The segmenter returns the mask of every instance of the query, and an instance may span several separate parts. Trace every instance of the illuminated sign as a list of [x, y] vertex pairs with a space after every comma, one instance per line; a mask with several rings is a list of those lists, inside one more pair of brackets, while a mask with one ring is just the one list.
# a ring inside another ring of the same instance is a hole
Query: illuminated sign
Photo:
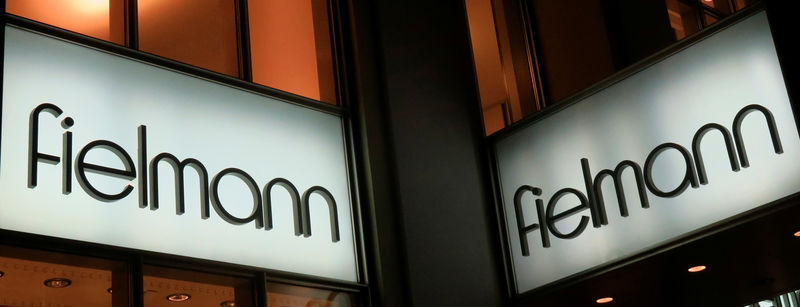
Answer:
[[761, 12], [739, 22], [557, 112], [499, 139], [495, 148], [509, 244], [518, 292], [524, 292], [644, 251], [689, 233], [800, 191], [800, 140], [765, 14]]
[[302, 107], [16, 28], [6, 26], [0, 153], [0, 228], [64, 238], [200, 258], [357, 282], [357, 268], [342, 119], [338, 116]]

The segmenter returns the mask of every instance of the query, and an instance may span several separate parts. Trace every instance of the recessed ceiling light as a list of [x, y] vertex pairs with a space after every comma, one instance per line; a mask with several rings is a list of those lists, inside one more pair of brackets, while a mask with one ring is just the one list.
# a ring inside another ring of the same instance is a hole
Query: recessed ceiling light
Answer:
[[600, 304], [612, 302], [613, 300], [613, 298], [611, 297], [604, 297], [596, 300], [596, 302]]
[[176, 294], [172, 294], [168, 295], [166, 299], [172, 302], [181, 302], [189, 300], [191, 296], [189, 294], [181, 293], [174, 293]]
[[71, 280], [64, 278], [52, 278], [44, 281], [44, 285], [48, 287], [55, 288], [63, 288], [67, 287], [71, 285]]
[[0, 271], [0, 278], [4, 276], [6, 274], [2, 271]]
[[688, 271], [689, 272], [693, 273], [702, 271], [706, 269], [706, 266], [702, 265], [698, 265], [700, 266], [694, 266], [689, 268]]
[[221, 301], [220, 306], [223, 307], [235, 307], [235, 301], [231, 300], [227, 300], [222, 302]]
[[112, 288], [108, 288], [107, 291], [109, 294], [113, 294], [113, 289]]

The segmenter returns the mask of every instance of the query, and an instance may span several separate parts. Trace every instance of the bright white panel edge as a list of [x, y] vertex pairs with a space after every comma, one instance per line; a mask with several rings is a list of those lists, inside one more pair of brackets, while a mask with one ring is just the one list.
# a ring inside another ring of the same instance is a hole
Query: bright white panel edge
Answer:
[[[629, 256], [709, 225], [800, 191], [800, 140], [764, 11], [736, 23], [564, 109], [501, 138], [495, 144], [497, 167], [517, 292], [522, 293]], [[627, 210], [625, 218], [619, 205], [613, 177], [598, 174], [611, 174], [622, 164], [620, 181]], [[703, 165], [707, 183], [702, 184], [697, 165]], [[595, 199], [598, 181], [604, 206]], [[731, 148], [725, 147], [724, 134], [730, 135]], [[647, 201], [645, 209], [640, 198], [639, 185]], [[574, 208], [571, 215], [561, 218], [560, 214]], [[636, 173], [642, 174], [642, 185], [635, 180]], [[778, 138], [773, 138], [770, 127], [774, 127]], [[738, 151], [746, 148], [746, 160]], [[523, 244], [528, 248], [528, 256], [523, 255]], [[697, 135], [698, 150], [692, 146]], [[517, 215], [515, 202], [522, 212]], [[702, 161], [694, 156], [699, 151]]]
[[[343, 125], [341, 117], [147, 64], [10, 26], [6, 26], [0, 154], [0, 228], [4, 229], [178, 255], [355, 282], [358, 270]], [[185, 170], [185, 213], [177, 214], [174, 172], [167, 155], [153, 163], [162, 152], [180, 159], [196, 158]], [[31, 114], [38, 111], [38, 157], [29, 160]], [[268, 231], [264, 192], [267, 182], [277, 183], [270, 188], [273, 228]], [[153, 180], [141, 181], [143, 168], [148, 179], [158, 178], [160, 209], [153, 208]], [[30, 188], [29, 161], [37, 160], [37, 185]], [[293, 208], [289, 184], [297, 189], [299, 209]], [[203, 168], [207, 170], [208, 189], [200, 189]], [[114, 176], [96, 165], [119, 170]], [[66, 181], [61, 177], [68, 164], [71, 168]], [[72, 183], [71, 193], [64, 194], [68, 180]], [[121, 200], [107, 200], [116, 194]], [[72, 146], [66, 146], [68, 133]], [[83, 163], [77, 163], [83, 150]], [[149, 189], [140, 195], [142, 185]], [[71, 148], [71, 155], [62, 149]]]

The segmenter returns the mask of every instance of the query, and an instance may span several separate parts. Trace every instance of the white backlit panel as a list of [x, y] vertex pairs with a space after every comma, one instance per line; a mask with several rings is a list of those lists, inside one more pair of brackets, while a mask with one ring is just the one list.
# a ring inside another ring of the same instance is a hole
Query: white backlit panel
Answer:
[[[765, 14], [761, 12], [713, 35], [589, 97], [499, 140], [496, 144], [498, 169], [511, 254], [519, 292], [530, 290], [597, 266], [632, 255], [703, 227], [800, 191], [800, 141]], [[612, 176], [597, 175], [604, 170], [614, 170], [624, 161], [620, 183], [627, 203], [627, 217], [622, 216]], [[642, 207], [633, 164], [641, 168], [643, 190], [649, 206]], [[546, 222], [548, 215], [553, 222], [547, 229], [550, 246], [544, 247], [540, 218]], [[775, 146], [765, 114], [773, 116], [779, 148]], [[520, 226], [515, 209], [515, 194], [520, 208], [524, 237], [520, 239]], [[699, 165], [704, 165], [708, 184], [703, 184], [698, 176]], [[598, 195], [594, 186], [598, 180], [604, 206], [591, 197]], [[723, 137], [724, 133], [730, 135], [732, 160]], [[576, 207], [573, 214], [561, 220], [558, 214]], [[745, 149], [749, 166], [745, 168], [739, 149]], [[536, 199], [542, 200], [542, 215], [537, 212]], [[604, 208], [607, 219], [603, 224], [600, 208]], [[523, 242], [529, 246], [528, 255], [523, 255]], [[584, 176], [585, 169], [592, 187], [588, 188]], [[550, 201], [562, 190], [557, 201]], [[557, 238], [552, 229], [563, 234]], [[699, 152], [703, 161], [694, 157]], [[693, 148], [695, 135], [698, 146]]]
[[[312, 110], [19, 29], [6, 26], [0, 153], [0, 228], [52, 236], [351, 281], [357, 280], [351, 201], [349, 193], [342, 119], [338, 116]], [[184, 162], [184, 213], [177, 214], [174, 166], [155, 158], [164, 152]], [[272, 186], [268, 208], [264, 188], [277, 177], [285, 180]], [[294, 209], [289, 184], [296, 188], [298, 209]], [[159, 208], [152, 208], [152, 198], [157, 187]], [[207, 218], [203, 215], [205, 199], [209, 199]], [[38, 178], [35, 186], [30, 185], [32, 174]], [[269, 212], [274, 226], [266, 226]], [[202, 169], [207, 171], [207, 183], [203, 181]], [[33, 163], [36, 172], [28, 174]]]

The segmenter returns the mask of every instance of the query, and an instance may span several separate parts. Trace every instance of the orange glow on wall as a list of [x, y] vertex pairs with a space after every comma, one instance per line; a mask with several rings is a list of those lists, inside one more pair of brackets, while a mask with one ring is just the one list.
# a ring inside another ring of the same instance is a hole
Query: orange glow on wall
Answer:
[[235, 1], [225, 0], [209, 0], [205, 1], [189, 0], [138, 0], [138, 11], [139, 49], [144, 51], [236, 77], [239, 77], [239, 68], [237, 42]]
[[465, 4], [468, 18], [472, 48], [481, 104], [483, 112], [485, 132], [489, 135], [505, 127], [509, 99], [506, 86], [493, 12], [491, 0], [467, 0]]
[[125, 40], [124, 21], [124, 0], [6, 0], [6, 12], [86, 35], [124, 45]]
[[317, 100], [335, 104], [335, 91], [333, 80], [332, 60], [328, 25], [326, 1], [314, 0], [260, 0], [248, 2], [250, 37], [250, 45], [252, 60], [253, 82]]

